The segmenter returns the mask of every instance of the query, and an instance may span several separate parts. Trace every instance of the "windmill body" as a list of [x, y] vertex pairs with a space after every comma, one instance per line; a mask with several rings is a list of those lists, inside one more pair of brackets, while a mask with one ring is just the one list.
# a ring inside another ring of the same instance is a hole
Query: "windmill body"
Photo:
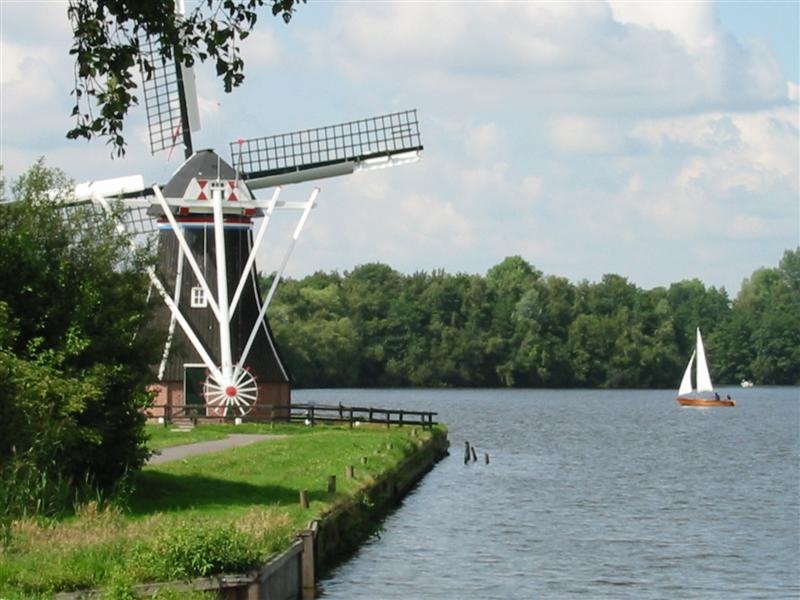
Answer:
[[[177, 207], [174, 219], [208, 286], [213, 298], [220, 298], [215, 229], [211, 188], [219, 179], [223, 196], [224, 276], [229, 298], [243, 281], [242, 288], [236, 306], [230, 311], [228, 333], [232, 361], [241, 357], [262, 307], [255, 264], [247, 264], [253, 248], [253, 218], [263, 214], [244, 183], [237, 179], [233, 168], [209, 150], [202, 150], [191, 156], [161, 191], [170, 207]], [[209, 304], [209, 298], [191, 267], [173, 227], [160, 206], [152, 206], [158, 225], [158, 272], [172, 294], [173, 299], [215, 364], [222, 365], [221, 329], [224, 327]], [[165, 304], [160, 304], [156, 310], [156, 321], [160, 330], [165, 332], [162, 358], [158, 368], [157, 406], [193, 407], [207, 404], [206, 387], [209, 369]], [[255, 380], [254, 405], [274, 407], [290, 404], [290, 376], [281, 359], [266, 318], [256, 328], [255, 338], [244, 368]], [[225, 407], [199, 409], [212, 416], [225, 416]], [[239, 416], [249, 411], [247, 405], [229, 407], [228, 412]]]

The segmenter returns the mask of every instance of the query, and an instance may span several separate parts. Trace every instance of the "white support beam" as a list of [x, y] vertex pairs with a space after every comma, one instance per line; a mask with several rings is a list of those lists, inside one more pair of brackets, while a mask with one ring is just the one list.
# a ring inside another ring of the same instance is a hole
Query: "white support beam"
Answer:
[[158, 186], [154, 186], [153, 189], [160, 205], [175, 234], [179, 244], [185, 255], [195, 276], [207, 297], [209, 304], [217, 319], [220, 320], [220, 309], [196, 260], [192, 253], [184, 236], [181, 228], [175, 219], [173, 214]]
[[218, 301], [219, 311], [217, 315], [219, 328], [220, 351], [223, 380], [224, 385], [230, 385], [232, 381], [233, 368], [229, 316], [229, 300], [227, 282], [227, 269], [224, 227], [224, 217], [222, 209], [222, 202], [224, 187], [221, 180], [211, 181], [211, 200], [213, 205], [216, 266]]
[[320, 189], [315, 187], [309, 198], [287, 249], [268, 293], [262, 304], [261, 309], [252, 329], [247, 343], [238, 362], [239, 365], [245, 365], [247, 357], [256, 337], [259, 328], [264, 318], [273, 296], [297, 241], [311, 210], [315, 205]]
[[236, 310], [242, 292], [256, 258], [257, 253], [260, 248], [264, 238], [272, 215], [274, 211], [281, 188], [276, 188], [270, 201], [254, 241], [253, 247], [243, 270], [236, 290], [230, 304], [229, 319], [232, 318]]
[[[200, 356], [204, 364], [214, 376], [220, 378], [222, 374], [208, 353], [188, 322], [182, 314], [177, 306], [168, 293], [156, 274], [153, 267], [147, 266], [146, 271], [151, 281], [156, 289], [159, 293], [194, 348]], [[104, 209], [107, 213], [111, 214], [111, 208], [106, 199], [96, 194], [94, 198]], [[123, 234], [128, 233], [122, 223], [117, 222], [116, 227], [117, 231]], [[135, 251], [136, 247], [131, 239], [130, 244]]]

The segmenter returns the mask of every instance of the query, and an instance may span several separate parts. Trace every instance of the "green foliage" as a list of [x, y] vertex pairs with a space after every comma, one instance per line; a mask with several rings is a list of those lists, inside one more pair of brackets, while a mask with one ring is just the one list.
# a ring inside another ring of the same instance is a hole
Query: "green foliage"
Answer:
[[15, 514], [50, 514], [71, 506], [77, 489], [110, 491], [128, 471], [138, 469], [147, 457], [140, 409], [148, 405], [154, 345], [148, 330], [147, 281], [143, 269], [147, 255], [132, 253], [126, 239], [115, 232], [112, 219], [85, 209], [63, 212], [48, 195], [48, 190], [66, 189], [67, 181], [59, 171], [46, 168], [41, 161], [12, 186], [13, 203], [0, 205], [0, 381], [0, 511], [7, 518]]
[[67, 133], [68, 138], [105, 136], [117, 156], [124, 155], [123, 121], [130, 108], [138, 103], [134, 67], [139, 66], [151, 76], [155, 67], [141, 54], [140, 36], [148, 36], [159, 41], [161, 46], [161, 60], [169, 63], [176, 60], [190, 67], [195, 62], [214, 61], [217, 74], [222, 79], [225, 91], [229, 92], [244, 81], [243, 66], [239, 45], [251, 32], [258, 19], [257, 10], [265, 5], [270, 7], [274, 16], [281, 15], [288, 24], [298, 4], [306, 0], [246, 0], [239, 2], [228, 0], [205, 0], [195, 3], [194, 9], [184, 18], [178, 19], [175, 14], [175, 0], [122, 1], [114, 0], [70, 0], [68, 10], [73, 29], [73, 45], [70, 52], [76, 59], [73, 115], [77, 125]]
[[792, 384], [800, 381], [800, 258], [797, 250], [787, 252], [777, 269], [760, 269], [747, 281], [733, 303], [725, 290], [706, 286], [698, 280], [676, 282], [665, 289], [642, 290], [619, 275], [607, 274], [598, 282], [573, 284], [561, 277], [545, 276], [518, 256], [505, 259], [483, 276], [438, 272], [401, 275], [386, 265], [368, 264], [348, 273], [317, 273], [302, 280], [285, 282], [274, 302], [271, 323], [298, 385], [315, 387], [356, 386], [675, 387], [694, 345], [696, 327], [702, 328], [711, 359], [712, 377], [723, 384], [751, 378], [762, 384]]
[[162, 565], [168, 579], [184, 579], [224, 572], [243, 572], [256, 567], [263, 558], [252, 538], [245, 533], [229, 527], [217, 525], [199, 527], [195, 524], [178, 526], [162, 534], [156, 543], [155, 554]]

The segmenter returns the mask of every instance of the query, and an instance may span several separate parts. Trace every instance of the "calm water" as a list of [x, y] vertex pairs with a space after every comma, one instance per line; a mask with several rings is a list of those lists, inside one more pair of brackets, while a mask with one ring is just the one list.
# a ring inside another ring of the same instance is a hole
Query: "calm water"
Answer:
[[[729, 389], [739, 406], [713, 409], [680, 408], [674, 401], [674, 391], [402, 390], [312, 390], [296, 392], [296, 400], [436, 410], [450, 428], [451, 456], [440, 463], [386, 521], [384, 531], [321, 582], [324, 599], [433, 599], [626, 598], [800, 598], [800, 388]], [[480, 462], [463, 465], [464, 440], [478, 447]], [[491, 464], [483, 464], [483, 452], [489, 452]]]

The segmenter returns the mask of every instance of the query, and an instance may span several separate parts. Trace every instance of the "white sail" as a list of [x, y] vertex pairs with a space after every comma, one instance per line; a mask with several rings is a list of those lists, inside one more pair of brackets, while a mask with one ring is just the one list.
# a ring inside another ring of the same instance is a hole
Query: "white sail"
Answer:
[[713, 385], [711, 380], [701, 335], [699, 328], [698, 327], [697, 332], [697, 392], [713, 392]]
[[693, 352], [690, 359], [683, 376], [678, 393], [679, 396], [683, 396], [692, 392], [691, 372], [693, 365], [695, 356], [695, 352]]

